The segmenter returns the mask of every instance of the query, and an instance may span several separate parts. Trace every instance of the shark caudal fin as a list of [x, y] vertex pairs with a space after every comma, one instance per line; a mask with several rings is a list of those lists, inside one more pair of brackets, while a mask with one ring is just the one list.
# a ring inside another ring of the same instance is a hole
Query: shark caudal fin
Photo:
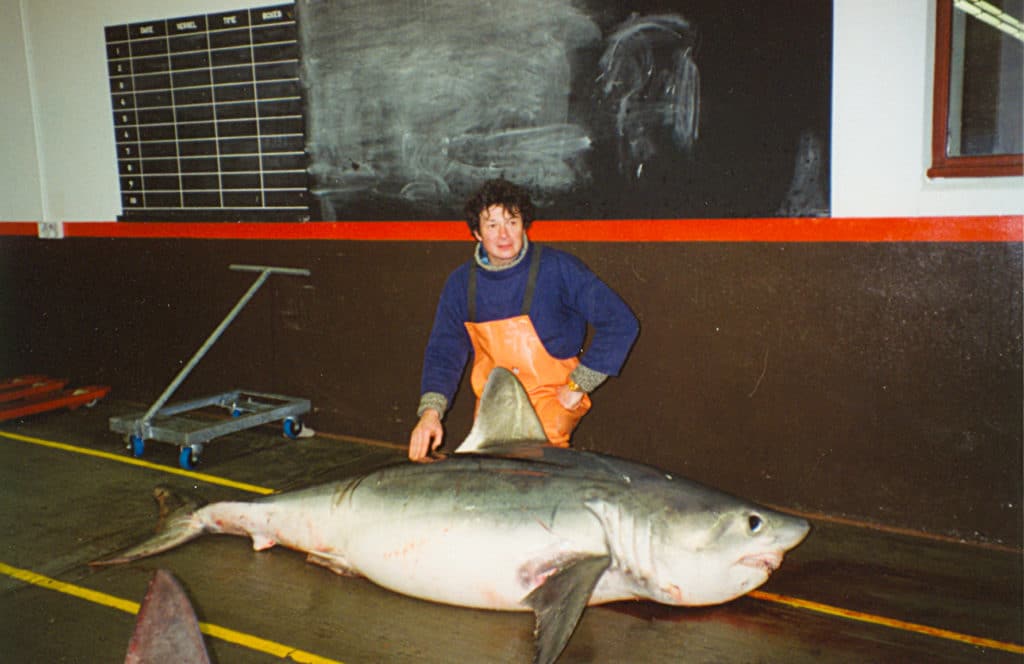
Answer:
[[167, 570], [159, 569], [154, 573], [138, 613], [135, 629], [130, 640], [124, 664], [147, 664], [155, 662], [174, 662], [182, 664], [210, 664], [210, 659], [204, 643], [199, 624], [193, 608], [181, 586]]
[[157, 529], [157, 534], [137, 545], [106, 558], [90, 562], [90, 566], [104, 566], [124, 563], [163, 552], [196, 538], [204, 532], [204, 526], [192, 517], [199, 504], [196, 500], [183, 498], [162, 486], [154, 489], [154, 497], [160, 506], [160, 519]]
[[547, 443], [547, 437], [522, 385], [510, 371], [501, 367], [495, 367], [489, 376], [481, 396], [478, 412], [471, 432], [454, 452], [458, 453], [484, 451], [489, 447], [508, 443], [525, 442]]

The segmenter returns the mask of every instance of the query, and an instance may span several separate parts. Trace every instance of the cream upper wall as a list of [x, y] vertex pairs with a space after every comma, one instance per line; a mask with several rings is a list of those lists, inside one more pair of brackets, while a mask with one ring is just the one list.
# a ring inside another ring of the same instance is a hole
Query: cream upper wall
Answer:
[[3, 155], [0, 165], [0, 219], [17, 220], [38, 220], [43, 216], [43, 201], [40, 186], [41, 180], [36, 150], [36, 134], [33, 119], [25, 40], [23, 36], [21, 4], [18, 0], [0, 0], [0, 11], [5, 18], [0, 24], [0, 62], [5, 63], [0, 69], [0, 90], [4, 91], [0, 107], [0, 149]]
[[935, 0], [834, 0], [831, 213], [834, 217], [962, 215], [973, 214], [1021, 214], [1024, 210], [1024, 177], [928, 179], [925, 174], [930, 162]]
[[[272, 0], [264, 3], [241, 0], [202, 1], [120, 0], [0, 0], [7, 5], [21, 6], [29, 49], [28, 72], [35, 89], [35, 113], [42, 177], [43, 205], [40, 217], [43, 221], [114, 220], [121, 211], [119, 186], [106, 55], [104, 26], [137, 22], [170, 16], [213, 13], [254, 6], [274, 4]], [[0, 192], [7, 189], [7, 177], [26, 150], [21, 150], [15, 160], [5, 159], [0, 167]], [[0, 218], [8, 218], [6, 210], [0, 207]]]
[[[38, 219], [47, 221], [112, 220], [121, 212], [103, 30], [106, 25], [244, 8], [273, 2], [236, 1], [83, 0], [79, 2], [47, 0], [0, 0], [5, 16], [22, 16], [22, 22], [6, 21], [1, 28], [4, 90], [14, 90], [0, 102], [0, 120], [5, 159], [0, 160], [0, 220]], [[929, 161], [934, 0], [834, 0], [833, 128], [832, 133], [832, 216], [906, 216], [1022, 213], [1024, 206], [1024, 178], [927, 180], [925, 174]]]

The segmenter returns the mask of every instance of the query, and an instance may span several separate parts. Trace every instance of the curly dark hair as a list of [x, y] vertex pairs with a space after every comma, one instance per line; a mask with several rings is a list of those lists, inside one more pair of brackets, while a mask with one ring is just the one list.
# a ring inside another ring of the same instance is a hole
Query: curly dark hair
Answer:
[[480, 214], [492, 206], [497, 205], [501, 206], [510, 213], [517, 213], [521, 216], [524, 230], [529, 228], [535, 218], [535, 208], [527, 191], [523, 188], [507, 180], [498, 178], [486, 181], [475, 195], [468, 200], [464, 208], [465, 219], [471, 231], [475, 233], [479, 231], [480, 221]]

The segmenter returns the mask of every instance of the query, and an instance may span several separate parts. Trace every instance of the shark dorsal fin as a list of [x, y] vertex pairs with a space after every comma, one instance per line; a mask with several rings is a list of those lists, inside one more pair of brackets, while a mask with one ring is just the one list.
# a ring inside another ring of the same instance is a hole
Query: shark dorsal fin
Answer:
[[491, 371], [481, 396], [478, 412], [471, 432], [454, 452], [458, 453], [483, 451], [490, 447], [510, 443], [535, 442], [539, 444], [547, 444], [547, 437], [523, 387], [513, 373], [503, 367], [496, 367]]

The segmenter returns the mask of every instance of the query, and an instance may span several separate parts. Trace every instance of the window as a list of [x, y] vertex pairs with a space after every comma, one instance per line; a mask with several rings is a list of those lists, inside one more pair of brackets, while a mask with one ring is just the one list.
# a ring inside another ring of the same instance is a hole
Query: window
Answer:
[[1022, 154], [1022, 121], [1024, 117], [1022, 61], [1024, 44], [1024, 0], [937, 0], [932, 149], [932, 166], [928, 171], [928, 177], [1014, 176], [1024, 174]]

